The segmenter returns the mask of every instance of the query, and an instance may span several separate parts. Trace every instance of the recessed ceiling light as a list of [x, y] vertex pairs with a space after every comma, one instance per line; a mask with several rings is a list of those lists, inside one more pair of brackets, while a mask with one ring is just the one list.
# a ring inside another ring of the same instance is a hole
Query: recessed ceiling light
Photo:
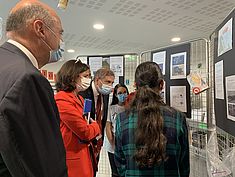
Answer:
[[181, 40], [181, 38], [179, 37], [175, 37], [170, 40], [173, 42], [177, 42]]
[[94, 23], [93, 28], [99, 30], [104, 29], [104, 25], [102, 24], [95, 24]]
[[68, 49], [67, 52], [70, 53], [74, 53], [76, 51], [73, 49]]

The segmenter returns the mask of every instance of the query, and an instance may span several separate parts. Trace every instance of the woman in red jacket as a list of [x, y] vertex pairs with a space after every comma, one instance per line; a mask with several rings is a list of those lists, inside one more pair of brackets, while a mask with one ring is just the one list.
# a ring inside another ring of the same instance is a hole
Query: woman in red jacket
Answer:
[[65, 62], [57, 74], [56, 88], [58, 92], [55, 96], [55, 99], [59, 110], [60, 116], [60, 128], [62, 135], [66, 152], [66, 161], [68, 169], [68, 177], [93, 177], [94, 173], [92, 165], [91, 153], [90, 155], [89, 151], [89, 142], [93, 139], [100, 134], [99, 126], [96, 122], [91, 119], [89, 124], [86, 117], [83, 115], [83, 111], [84, 101], [82, 97], [78, 95], [78, 92], [86, 89], [89, 87], [91, 80], [90, 70], [88, 66], [80, 61], [72, 60]]

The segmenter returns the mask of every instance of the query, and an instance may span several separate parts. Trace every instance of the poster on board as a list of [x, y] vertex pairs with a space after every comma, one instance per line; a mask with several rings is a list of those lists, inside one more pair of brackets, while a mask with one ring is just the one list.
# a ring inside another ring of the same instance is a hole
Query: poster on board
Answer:
[[102, 68], [102, 57], [89, 57], [89, 64], [91, 72], [91, 74], [93, 77], [95, 73], [98, 69]]
[[52, 72], [48, 72], [48, 80], [54, 80], [53, 75], [54, 77], [54, 73]]
[[218, 37], [218, 56], [219, 56], [232, 49], [232, 29], [233, 31], [232, 26], [233, 26], [232, 23], [233, 19], [232, 18], [219, 30]]
[[75, 59], [82, 61], [80, 62], [87, 64], [87, 57], [85, 56], [79, 56]]
[[114, 72], [115, 76], [115, 77], [122, 76], [123, 76], [123, 56], [111, 56], [110, 59], [110, 69]]
[[207, 83], [206, 82], [198, 72], [193, 72], [191, 73], [187, 76], [188, 83], [190, 84], [190, 85], [192, 89], [192, 91], [194, 94], [198, 94], [209, 88]]
[[220, 61], [216, 63], [215, 64], [215, 98], [218, 99], [224, 99], [224, 84], [223, 69], [223, 60]]
[[153, 53], [153, 62], [157, 63], [161, 69], [163, 75], [165, 75], [165, 63], [166, 55], [166, 51], [160, 51], [162, 52]]
[[187, 112], [186, 94], [186, 86], [170, 86], [170, 106], [175, 108], [183, 112]]
[[47, 70], [40, 70], [42, 75], [46, 78], [47, 78]]
[[182, 52], [180, 53], [172, 54], [171, 56], [170, 73], [171, 73], [170, 75], [170, 79], [182, 79], [186, 78], [186, 52]]
[[231, 120], [235, 121], [235, 75], [230, 76], [226, 77], [226, 98], [227, 114], [227, 118]]

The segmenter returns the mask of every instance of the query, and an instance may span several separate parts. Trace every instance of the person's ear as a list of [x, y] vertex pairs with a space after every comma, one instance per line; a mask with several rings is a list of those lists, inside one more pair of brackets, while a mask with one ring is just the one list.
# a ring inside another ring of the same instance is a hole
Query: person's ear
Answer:
[[99, 78], [96, 78], [94, 79], [96, 87], [100, 87], [99, 79], [100, 80]]
[[41, 20], [35, 20], [33, 23], [33, 29], [35, 33], [38, 37], [45, 38], [45, 26]]
[[95, 85], [98, 85], [98, 81], [99, 79], [98, 78], [94, 78]]
[[133, 85], [134, 88], [136, 88], [136, 82], [134, 82]]
[[164, 85], [164, 81], [162, 79], [159, 83], [159, 90], [162, 91], [163, 90], [165, 86]]

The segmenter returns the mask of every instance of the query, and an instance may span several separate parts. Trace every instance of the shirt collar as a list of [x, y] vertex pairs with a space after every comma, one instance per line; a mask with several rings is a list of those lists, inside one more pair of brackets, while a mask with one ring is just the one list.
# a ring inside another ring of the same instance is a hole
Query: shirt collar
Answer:
[[7, 42], [12, 44], [19, 48], [29, 59], [36, 68], [39, 69], [37, 60], [36, 59], [33, 55], [28, 49], [18, 42], [11, 39], [10, 38]]
[[92, 84], [92, 88], [94, 96], [94, 97], [98, 97], [99, 93], [96, 88], [95, 86], [95, 82], [93, 80]]

